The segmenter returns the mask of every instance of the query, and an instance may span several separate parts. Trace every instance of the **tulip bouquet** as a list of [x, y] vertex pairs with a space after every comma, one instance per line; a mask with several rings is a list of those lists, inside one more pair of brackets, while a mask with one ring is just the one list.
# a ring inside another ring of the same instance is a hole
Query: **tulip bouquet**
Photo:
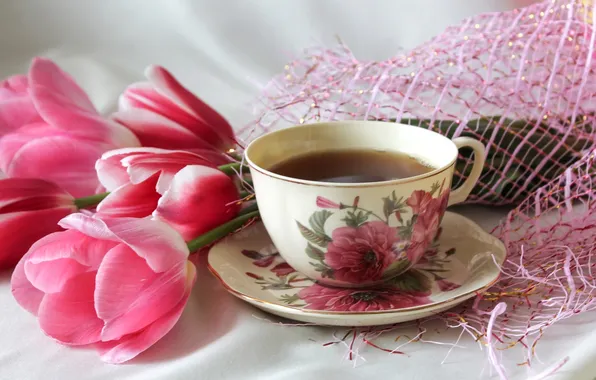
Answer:
[[224, 118], [185, 88], [164, 68], [150, 65], [145, 72], [149, 82], [131, 84], [120, 97], [118, 111], [106, 117], [100, 115], [84, 92], [69, 75], [48, 59], [35, 58], [27, 75], [17, 75], [0, 82], [0, 234], [0, 270], [14, 268], [11, 281], [13, 295], [21, 306], [38, 317], [39, 325], [45, 334], [65, 345], [93, 345], [107, 363], [120, 363], [135, 357], [163, 337], [179, 319], [196, 278], [196, 270], [188, 256], [233, 231], [259, 214], [238, 173], [239, 164], [232, 153], [237, 146], [233, 130]]

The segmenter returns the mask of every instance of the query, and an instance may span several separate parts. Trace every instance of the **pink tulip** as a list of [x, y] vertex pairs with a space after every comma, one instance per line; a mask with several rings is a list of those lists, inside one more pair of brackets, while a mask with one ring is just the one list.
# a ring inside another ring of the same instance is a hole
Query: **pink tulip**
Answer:
[[177, 322], [186, 304], [196, 277], [196, 268], [188, 259], [189, 251], [181, 236], [163, 222], [147, 219], [126, 218], [102, 219], [77, 213], [68, 216], [59, 223], [68, 231], [53, 233], [35, 243], [15, 268], [11, 282], [13, 295], [20, 305], [38, 317], [39, 324], [44, 333], [64, 345], [94, 345], [103, 360], [110, 363], [122, 363], [135, 357], [161, 339]]
[[114, 119], [126, 126], [136, 134], [143, 146], [148, 146], [169, 149], [178, 149], [191, 150], [199, 148], [226, 151], [235, 145], [234, 133], [230, 125], [222, 116], [180, 84], [167, 70], [160, 66], [152, 65], [146, 69], [145, 74], [149, 81], [130, 85], [121, 96], [119, 103], [119, 111], [113, 115]]
[[125, 127], [113, 121], [104, 119], [100, 116], [83, 90], [64, 72], [52, 61], [37, 57], [33, 62], [27, 77], [21, 76], [11, 77], [0, 86], [0, 169], [7, 177], [26, 178], [39, 178], [49, 180], [77, 197], [92, 195], [98, 190], [99, 184], [94, 171], [94, 164], [103, 152], [116, 148], [139, 145], [138, 139]]
[[35, 179], [28, 179], [10, 178], [0, 180], [0, 270], [12, 267], [17, 263], [35, 241], [50, 233], [61, 230], [57, 223], [64, 217], [77, 210], [72, 196], [54, 184], [43, 180]]
[[97, 177], [101, 183], [111, 194], [99, 204], [97, 209], [103, 216], [118, 217], [144, 217], [150, 215], [155, 210], [159, 197], [166, 192], [176, 173], [188, 165], [214, 166], [218, 163], [225, 163], [226, 158], [222, 155], [212, 151], [203, 151], [199, 154], [183, 151], [174, 151], [155, 148], [128, 148], [106, 152], [96, 164]]
[[190, 240], [207, 231], [235, 217], [239, 210], [239, 193], [232, 179], [222, 172], [214, 168], [213, 161], [221, 160], [221, 156], [210, 157], [216, 153], [210, 152], [203, 156], [198, 154], [185, 151], [172, 151], [155, 148], [128, 148], [105, 153], [96, 165], [98, 177], [105, 188], [112, 193], [97, 206], [98, 215], [113, 217], [135, 217], [140, 218], [152, 215], [156, 218], [168, 223], [181, 233], [186, 240]]
[[169, 188], [159, 200], [157, 209], [153, 213], [154, 218], [161, 220], [171, 225], [188, 241], [234, 218], [240, 209], [239, 193], [232, 179], [222, 172], [216, 169], [204, 166], [191, 165], [184, 168], [175, 175]]

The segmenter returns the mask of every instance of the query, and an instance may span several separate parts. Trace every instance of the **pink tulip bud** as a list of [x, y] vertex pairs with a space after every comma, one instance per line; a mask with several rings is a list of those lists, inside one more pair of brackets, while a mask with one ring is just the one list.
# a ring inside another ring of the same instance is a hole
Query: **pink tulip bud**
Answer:
[[72, 196], [54, 184], [43, 180], [37, 179], [8, 178], [0, 180], [0, 270], [14, 266], [27, 251], [34, 242], [48, 234], [61, 230], [57, 223], [60, 219], [77, 210]]
[[169, 188], [159, 200], [158, 205], [152, 216], [169, 224], [182, 234], [187, 242], [214, 228], [234, 218], [240, 209], [239, 193], [232, 179], [222, 172], [216, 169], [204, 166], [190, 165], [179, 171], [174, 177]]
[[234, 218], [237, 214], [240, 206], [238, 202], [240, 197], [233, 180], [222, 172], [214, 168], [214, 162], [221, 163], [223, 156], [212, 151], [205, 151], [200, 154], [183, 151], [174, 151], [155, 148], [128, 148], [108, 152], [96, 163], [98, 177], [105, 188], [111, 192], [97, 207], [98, 214], [103, 217], [146, 217], [152, 215], [168, 223], [181, 233], [185, 239], [190, 240], [211, 229]]
[[185, 150], [190, 150], [199, 148], [226, 151], [235, 145], [235, 137], [231, 126], [222, 116], [180, 84], [171, 73], [162, 67], [155, 65], [150, 65], [146, 70], [145, 74], [149, 82], [137, 83], [129, 86], [121, 96], [119, 103], [119, 110], [113, 115], [114, 119], [126, 126], [136, 134], [143, 146], [148, 146], [168, 149]]
[[324, 208], [334, 208], [338, 209], [340, 208], [340, 204], [339, 204], [321, 196], [317, 196], [316, 201], [316, 203], [317, 207]]

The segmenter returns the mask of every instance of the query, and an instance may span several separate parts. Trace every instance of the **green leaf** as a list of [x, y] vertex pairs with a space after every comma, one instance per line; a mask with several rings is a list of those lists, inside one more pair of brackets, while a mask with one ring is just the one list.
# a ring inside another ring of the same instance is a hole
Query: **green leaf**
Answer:
[[450, 256], [456, 253], [456, 249], [454, 248], [452, 248], [450, 249], [445, 252], [446, 256]]
[[355, 219], [357, 226], [359, 226], [364, 223], [368, 220], [368, 213], [365, 213], [361, 211], [357, 211], [359, 212], [355, 215]]
[[285, 294], [281, 295], [279, 298], [282, 302], [289, 305], [301, 300], [297, 293], [293, 295]]
[[398, 227], [398, 233], [400, 237], [404, 240], [409, 240], [411, 236], [413, 228], [415, 224], [418, 217], [418, 215], [414, 214], [411, 219], [407, 221], [405, 225], [403, 226]]
[[245, 256], [251, 259], [256, 260], [263, 258], [263, 255], [260, 253], [256, 251], [252, 250], [242, 250], [241, 253]]
[[320, 235], [326, 235], [324, 227], [326, 221], [333, 213], [327, 210], [320, 210], [322, 211], [317, 211], [313, 213], [309, 219], [310, 226], [314, 232]]
[[425, 275], [421, 270], [413, 269], [389, 281], [391, 285], [400, 289], [404, 291], [427, 292], [431, 290], [432, 283], [431, 279]]
[[383, 203], [383, 212], [385, 217], [388, 218], [393, 212], [394, 204], [393, 200], [388, 197], [384, 197], [383, 199], [382, 197]]
[[430, 194], [431, 196], [434, 195], [434, 194], [440, 187], [438, 180], [437, 182], [434, 182], [431, 187]]
[[323, 261], [325, 256], [324, 252], [322, 251], [318, 248], [314, 246], [309, 243], [306, 248], [305, 251], [308, 256], [309, 257], [315, 260], [319, 261]]
[[385, 217], [387, 218], [395, 212], [397, 211], [402, 212], [405, 207], [402, 196], [398, 200], [394, 189], [389, 197], [382, 198], [383, 202], [383, 212]]
[[325, 278], [334, 278], [333, 269], [329, 268], [324, 262], [314, 263], [310, 262], [310, 263], [314, 268], [317, 272], [320, 272], [322, 277]]
[[404, 198], [402, 195], [400, 198], [395, 200], [395, 208], [396, 210], [393, 211], [395, 211], [398, 209], [402, 209], [405, 208], [404, 199]]
[[408, 259], [403, 259], [401, 260], [395, 261], [387, 267], [383, 273], [383, 278], [388, 278], [392, 277], [396, 273], [398, 273], [402, 271], [407, 267], [411, 264], [410, 263]]
[[360, 210], [359, 210], [356, 212], [352, 211], [348, 211], [345, 217], [341, 219], [341, 220], [345, 222], [347, 226], [355, 228], [359, 227], [359, 226], [368, 221], [368, 219], [371, 214], [370, 210], [365, 212]]
[[262, 290], [266, 290], [270, 289], [273, 290], [277, 290], [292, 289], [293, 285], [289, 283], [286, 278], [263, 278], [255, 282], [260, 285]]
[[341, 219], [341, 220], [345, 222], [347, 226], [355, 228], [357, 228], [359, 224], [358, 223], [356, 213], [355, 215], [354, 211], [348, 211], [345, 217]]
[[326, 247], [331, 240], [331, 238], [326, 235], [322, 235], [317, 233], [306, 227], [299, 222], [296, 222], [300, 232], [305, 239], [312, 243], [322, 247]]

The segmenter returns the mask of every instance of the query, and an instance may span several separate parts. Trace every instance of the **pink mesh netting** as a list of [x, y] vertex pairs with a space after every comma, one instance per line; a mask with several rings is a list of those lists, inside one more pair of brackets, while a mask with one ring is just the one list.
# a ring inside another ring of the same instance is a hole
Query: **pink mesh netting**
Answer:
[[[453, 137], [464, 135], [475, 136], [487, 145], [487, 163], [479, 184], [469, 202], [497, 204], [518, 203], [545, 183], [561, 174], [569, 165], [581, 158], [594, 142], [593, 132], [596, 85], [592, 61], [594, 38], [590, 12], [584, 4], [567, 0], [540, 4], [506, 13], [485, 14], [464, 21], [461, 25], [448, 28], [443, 34], [411, 51], [383, 61], [359, 61], [343, 44], [334, 49], [316, 48], [308, 50], [305, 56], [286, 65], [285, 72], [271, 81], [264, 90], [256, 128], [249, 131], [256, 133], [284, 126], [315, 121], [350, 119], [395, 120], [403, 123], [420, 125]], [[464, 159], [457, 167], [459, 180], [471, 170], [471, 164]]]
[[[592, 185], [596, 182], [595, 140], [596, 78], [593, 61], [596, 17], [587, 1], [553, 0], [505, 13], [484, 14], [468, 19], [415, 49], [383, 61], [360, 61], [342, 44], [333, 49], [312, 48], [302, 57], [286, 65], [284, 73], [274, 78], [266, 87], [260, 99], [256, 124], [242, 132], [246, 140], [271, 129], [307, 122], [349, 119], [386, 120], [418, 125], [454, 137], [464, 135], [480, 139], [487, 145], [487, 165], [469, 202], [498, 205], [512, 204], [517, 206], [493, 233], [504, 241], [508, 248], [508, 258], [502, 269], [502, 278], [489, 292], [459, 308], [441, 315], [450, 327], [461, 328], [489, 347], [489, 358], [502, 379], [507, 375], [495, 356], [495, 349], [519, 345], [527, 348], [529, 365], [537, 342], [548, 327], [559, 320], [596, 308], [593, 294], [596, 285], [591, 257], [596, 245], [596, 196]], [[458, 185], [470, 170], [469, 153], [464, 151], [457, 167]], [[360, 335], [366, 342], [369, 332]]]

